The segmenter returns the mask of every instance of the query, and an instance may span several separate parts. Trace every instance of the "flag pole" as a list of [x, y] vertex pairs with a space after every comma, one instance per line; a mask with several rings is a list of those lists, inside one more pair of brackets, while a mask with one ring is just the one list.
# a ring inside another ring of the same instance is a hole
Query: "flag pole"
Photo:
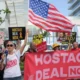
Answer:
[[26, 24], [25, 25], [27, 30], [28, 26], [28, 19], [29, 19], [28, 15], [29, 11], [28, 13], [29, 9], [29, 0], [27, 0], [27, 10], [26, 14], [27, 14]]

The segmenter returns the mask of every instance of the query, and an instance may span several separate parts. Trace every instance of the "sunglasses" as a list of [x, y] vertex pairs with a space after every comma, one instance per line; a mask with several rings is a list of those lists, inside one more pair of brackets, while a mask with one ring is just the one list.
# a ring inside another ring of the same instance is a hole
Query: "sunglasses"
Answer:
[[8, 44], [7, 47], [13, 47], [13, 44]]

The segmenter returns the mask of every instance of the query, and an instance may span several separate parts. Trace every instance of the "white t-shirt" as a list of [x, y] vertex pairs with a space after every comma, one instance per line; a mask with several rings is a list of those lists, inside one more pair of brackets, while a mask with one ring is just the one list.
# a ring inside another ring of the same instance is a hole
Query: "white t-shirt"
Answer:
[[8, 54], [7, 58], [7, 62], [4, 72], [4, 78], [11, 78], [21, 76], [20, 65], [19, 67], [20, 56], [20, 52], [21, 51], [17, 50], [18, 51], [14, 50], [12, 55], [10, 55]]

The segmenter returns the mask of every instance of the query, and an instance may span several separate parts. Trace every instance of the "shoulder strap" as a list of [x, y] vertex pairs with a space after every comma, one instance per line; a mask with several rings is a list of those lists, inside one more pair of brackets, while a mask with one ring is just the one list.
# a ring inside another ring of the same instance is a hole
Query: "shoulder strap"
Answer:
[[5, 57], [5, 61], [4, 70], [7, 64], [7, 58], [8, 54], [6, 54]]

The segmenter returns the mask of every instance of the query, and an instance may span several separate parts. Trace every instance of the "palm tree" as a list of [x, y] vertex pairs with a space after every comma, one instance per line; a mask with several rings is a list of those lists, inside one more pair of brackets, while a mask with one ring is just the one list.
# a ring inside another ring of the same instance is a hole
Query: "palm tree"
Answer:
[[0, 14], [3, 12], [5, 14], [5, 18], [3, 20], [1, 16], [0, 19], [0, 25], [5, 21], [7, 14], [10, 14], [11, 12], [7, 7], [4, 11], [4, 9], [0, 10]]
[[39, 33], [40, 31], [43, 36], [43, 38], [47, 37], [51, 34], [50, 33], [41, 29], [39, 29]]

